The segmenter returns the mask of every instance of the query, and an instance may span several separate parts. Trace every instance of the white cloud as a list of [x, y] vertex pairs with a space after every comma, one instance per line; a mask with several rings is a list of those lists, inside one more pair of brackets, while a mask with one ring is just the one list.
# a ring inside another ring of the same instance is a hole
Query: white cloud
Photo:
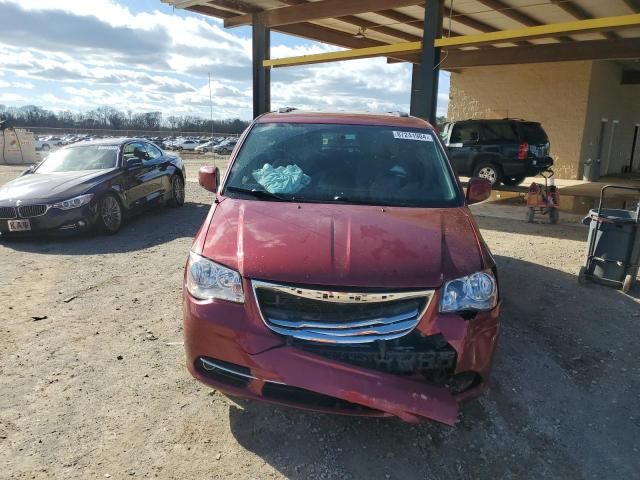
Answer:
[[[251, 41], [223, 28], [220, 21], [205, 17], [171, 15], [156, 10], [137, 14], [114, 0], [67, 0], [60, 2], [45, 0], [0, 0], [0, 10], [6, 13], [0, 20], [0, 75], [14, 90], [29, 90], [29, 102], [51, 108], [88, 109], [107, 104], [121, 109], [161, 111], [166, 115], [181, 114], [209, 116], [208, 73], [212, 74], [214, 111], [217, 118], [239, 117], [247, 119], [252, 115]], [[408, 64], [387, 64], [383, 58], [361, 60], [294, 68], [275, 69], [272, 73], [272, 103], [275, 108], [288, 105], [310, 109], [367, 110], [383, 111], [408, 109], [411, 71]], [[290, 45], [272, 43], [272, 58], [318, 53], [338, 48], [316, 44]], [[3, 103], [19, 103], [22, 96], [14, 93], [12, 99]]]

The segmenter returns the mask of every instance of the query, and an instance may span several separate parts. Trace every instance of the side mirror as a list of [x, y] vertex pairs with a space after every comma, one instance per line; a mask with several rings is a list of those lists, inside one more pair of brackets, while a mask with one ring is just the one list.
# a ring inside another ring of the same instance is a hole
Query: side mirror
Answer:
[[199, 183], [202, 187], [211, 192], [216, 193], [219, 185], [219, 179], [220, 173], [218, 168], [214, 166], [204, 166], [199, 169], [198, 177]]
[[481, 202], [489, 198], [492, 190], [492, 185], [490, 181], [483, 178], [471, 177], [468, 182], [466, 196], [466, 201], [468, 205], [469, 205]]
[[131, 158], [126, 161], [126, 164], [127, 168], [131, 169], [140, 167], [143, 165], [143, 161], [141, 159], [137, 158]]

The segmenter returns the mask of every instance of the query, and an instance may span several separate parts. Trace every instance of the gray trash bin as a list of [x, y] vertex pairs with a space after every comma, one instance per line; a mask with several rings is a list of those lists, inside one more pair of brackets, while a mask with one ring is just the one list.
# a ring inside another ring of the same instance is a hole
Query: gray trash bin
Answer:
[[583, 181], [595, 181], [599, 177], [600, 161], [596, 160], [589, 159], [584, 162], [583, 167], [584, 165], [583, 172]]
[[[617, 209], [601, 209], [603, 195], [601, 195], [600, 207], [591, 211], [582, 222], [590, 226], [588, 242], [587, 264], [580, 270], [580, 281], [587, 279], [622, 289], [627, 293], [635, 281], [638, 273], [640, 261], [640, 203], [636, 211]], [[640, 189], [629, 187], [608, 186], [603, 188], [603, 194], [605, 188], [619, 188], [640, 191]]]

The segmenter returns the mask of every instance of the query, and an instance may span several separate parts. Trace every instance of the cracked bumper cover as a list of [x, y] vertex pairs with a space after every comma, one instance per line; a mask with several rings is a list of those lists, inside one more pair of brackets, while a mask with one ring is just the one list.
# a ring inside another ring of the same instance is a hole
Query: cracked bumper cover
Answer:
[[[185, 291], [184, 305], [185, 346], [188, 370], [196, 379], [217, 389], [234, 395], [292, 405], [286, 401], [270, 399], [263, 394], [265, 384], [282, 384], [331, 397], [369, 408], [368, 415], [395, 416], [413, 422], [426, 418], [450, 425], [456, 422], [459, 401], [480, 394], [488, 377], [498, 332], [499, 305], [491, 311], [479, 313], [469, 321], [458, 315], [438, 313], [435, 307], [426, 312], [416, 329], [423, 335], [442, 334], [457, 353], [456, 373], [468, 371], [477, 372], [483, 380], [481, 384], [454, 397], [445, 387], [429, 383], [421, 379], [376, 371], [336, 361], [287, 345], [285, 338], [268, 330], [260, 320], [256, 304], [249, 300], [243, 305], [220, 301], [197, 301]], [[244, 386], [233, 386], [217, 381], [198, 368], [201, 357], [208, 357], [248, 368], [254, 378]], [[328, 410], [323, 408], [306, 407], [315, 410]]]

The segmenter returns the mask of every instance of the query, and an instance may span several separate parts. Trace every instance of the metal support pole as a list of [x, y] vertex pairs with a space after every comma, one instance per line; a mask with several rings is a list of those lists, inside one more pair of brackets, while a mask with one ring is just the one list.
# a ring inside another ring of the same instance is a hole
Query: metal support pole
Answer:
[[420, 57], [421, 65], [413, 64], [411, 102], [410, 111], [412, 115], [428, 120], [435, 125], [437, 104], [439, 73], [439, 67], [441, 55], [440, 48], [434, 48], [434, 41], [442, 36], [442, 24], [444, 0], [426, 0], [422, 51]]
[[638, 142], [638, 136], [640, 128], [640, 124], [636, 124], [634, 129], [634, 133], [630, 158], [629, 167], [629, 173], [633, 172], [633, 166], [635, 158], [636, 148], [636, 146]]
[[258, 14], [253, 14], [252, 41], [253, 97], [253, 114], [254, 118], [266, 112], [270, 111], [270, 69], [263, 68], [263, 61], [270, 58], [270, 30], [264, 26], [262, 16]]

